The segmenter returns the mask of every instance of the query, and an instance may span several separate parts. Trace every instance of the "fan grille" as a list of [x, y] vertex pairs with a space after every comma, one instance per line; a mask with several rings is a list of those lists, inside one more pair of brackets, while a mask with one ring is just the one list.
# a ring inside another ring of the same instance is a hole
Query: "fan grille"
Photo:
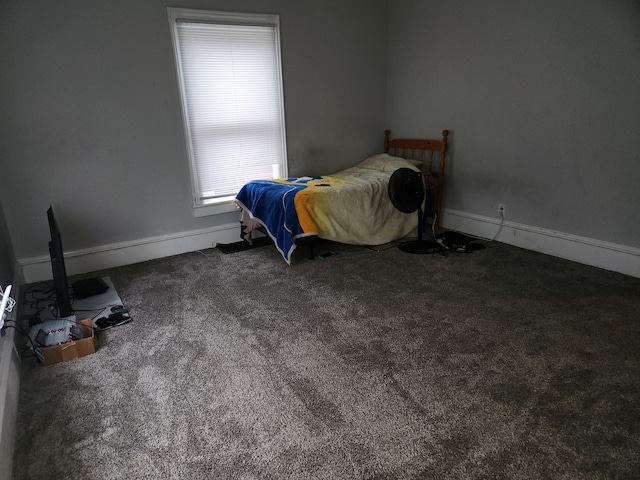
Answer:
[[413, 213], [421, 206], [424, 200], [425, 191], [422, 173], [408, 168], [400, 168], [391, 175], [388, 186], [388, 191], [391, 202], [397, 209], [404, 213]]

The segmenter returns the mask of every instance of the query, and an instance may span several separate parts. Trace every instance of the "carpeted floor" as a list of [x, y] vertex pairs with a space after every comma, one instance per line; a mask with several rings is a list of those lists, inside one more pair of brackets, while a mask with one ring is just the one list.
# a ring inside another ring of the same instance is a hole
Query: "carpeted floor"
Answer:
[[187, 254], [96, 273], [110, 277], [135, 321], [101, 334], [98, 352], [85, 358], [46, 367], [29, 358], [23, 362], [14, 469], [15, 479], [193, 479], [226, 478], [257, 479], [296, 478], [349, 479], [355, 478], [500, 479], [628, 479], [640, 477], [640, 280], [492, 242], [476, 253], [414, 256], [392, 248], [380, 252], [337, 245], [318, 247], [338, 252], [324, 260], [309, 261], [301, 248], [288, 267], [272, 246], [226, 255], [217, 250]]

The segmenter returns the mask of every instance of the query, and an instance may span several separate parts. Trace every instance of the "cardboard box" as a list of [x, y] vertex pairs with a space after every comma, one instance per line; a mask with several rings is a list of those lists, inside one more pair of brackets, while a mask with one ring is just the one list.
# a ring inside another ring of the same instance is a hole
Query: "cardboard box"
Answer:
[[48, 347], [43, 347], [39, 348], [39, 357], [44, 365], [49, 365], [85, 356], [95, 352], [95, 334], [91, 319], [82, 319], [78, 325], [82, 334], [87, 337]]

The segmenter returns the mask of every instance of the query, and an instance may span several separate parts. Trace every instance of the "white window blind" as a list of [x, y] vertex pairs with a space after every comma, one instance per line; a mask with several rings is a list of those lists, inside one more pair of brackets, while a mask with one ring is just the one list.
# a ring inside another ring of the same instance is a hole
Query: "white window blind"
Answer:
[[195, 204], [200, 205], [228, 199], [234, 196], [245, 183], [252, 180], [272, 177], [275, 165], [280, 172], [286, 172], [286, 155], [279, 42], [278, 17], [270, 15], [251, 15], [218, 13], [169, 8], [169, 13], [172, 29], [181, 90], [186, 137], [191, 164]]

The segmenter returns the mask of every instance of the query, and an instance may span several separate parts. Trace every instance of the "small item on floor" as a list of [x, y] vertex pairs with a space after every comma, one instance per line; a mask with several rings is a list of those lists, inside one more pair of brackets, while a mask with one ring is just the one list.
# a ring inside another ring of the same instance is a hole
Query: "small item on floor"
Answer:
[[315, 258], [322, 260], [326, 259], [334, 255], [337, 255], [338, 253], [339, 252], [331, 251], [329, 252], [327, 252], [319, 255]]
[[483, 244], [473, 243], [477, 238], [453, 231], [449, 231], [438, 236], [438, 240], [447, 248], [458, 253], [469, 253], [486, 248]]
[[90, 319], [83, 319], [78, 322], [72, 322], [62, 319], [46, 321], [31, 327], [29, 333], [29, 345], [33, 351], [36, 358], [45, 365], [49, 365], [85, 356], [94, 353], [96, 348], [94, 333], [94, 328]]
[[91, 330], [87, 328], [82, 328], [82, 326], [77, 324], [72, 324], [70, 328], [70, 335], [72, 340], [79, 340], [90, 337], [92, 334]]
[[95, 325], [99, 331], [103, 331], [108, 329], [128, 323], [132, 320], [129, 314], [127, 309], [122, 306], [116, 306], [111, 309], [112, 313], [107, 317], [102, 317], [96, 320]]
[[265, 236], [263, 237], [259, 237], [252, 239], [251, 243], [245, 240], [228, 244], [218, 243], [216, 244], [216, 248], [223, 252], [221, 253], [227, 254], [240, 252], [269, 245], [271, 245], [273, 242], [269, 236]]
[[56, 320], [48, 320], [39, 324], [36, 324], [31, 327], [28, 335], [31, 346], [36, 344], [39, 346], [46, 347], [68, 342], [70, 337], [70, 328], [72, 323], [65, 320], [58, 319]]
[[477, 244], [471, 243], [470, 244], [462, 245], [455, 247], [455, 251], [459, 253], [470, 253], [474, 251], [483, 249], [486, 247], [485, 246], [481, 244]]
[[41, 346], [47, 346], [47, 334], [44, 330], [40, 329], [37, 334], [35, 340], [36, 345]]
[[79, 299], [82, 299], [101, 294], [107, 291], [109, 287], [102, 278], [87, 278], [89, 279], [80, 280], [72, 284], [72, 287], [75, 297]]

